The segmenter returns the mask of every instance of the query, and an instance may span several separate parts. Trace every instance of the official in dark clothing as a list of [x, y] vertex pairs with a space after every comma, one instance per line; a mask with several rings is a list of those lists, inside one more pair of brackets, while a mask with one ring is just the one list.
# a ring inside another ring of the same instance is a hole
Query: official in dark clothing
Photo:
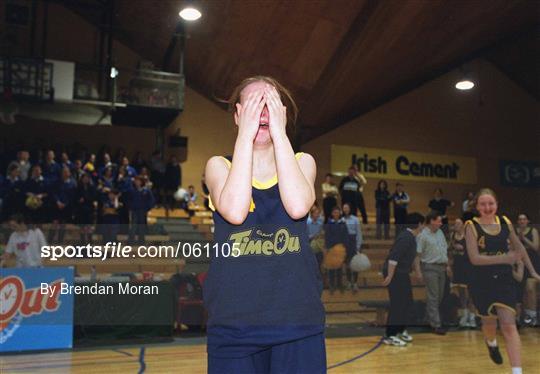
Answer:
[[412, 213], [407, 216], [406, 230], [402, 231], [396, 239], [383, 266], [383, 275], [385, 278], [383, 282], [383, 286], [387, 286], [390, 300], [390, 307], [388, 315], [386, 331], [384, 339], [384, 344], [399, 346], [403, 346], [412, 341], [412, 337], [405, 331], [412, 311], [413, 304], [413, 300], [411, 280], [409, 275], [414, 265], [416, 274], [421, 278], [421, 273], [418, 259], [416, 253], [417, 244], [415, 238], [422, 231], [424, 224], [424, 217], [418, 213]]
[[352, 165], [348, 170], [348, 175], [342, 179], [340, 183], [339, 190], [341, 197], [341, 203], [343, 204], [347, 203], [351, 208], [351, 214], [357, 215], [359, 196], [359, 189], [361, 186], [356, 176], [356, 170]]

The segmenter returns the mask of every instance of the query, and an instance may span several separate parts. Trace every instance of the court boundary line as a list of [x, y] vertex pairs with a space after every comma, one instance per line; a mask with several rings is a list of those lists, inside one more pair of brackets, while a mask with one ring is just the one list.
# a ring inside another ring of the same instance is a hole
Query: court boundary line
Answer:
[[383, 342], [383, 338], [381, 337], [379, 341], [371, 348], [367, 351], [350, 359], [340, 362], [336, 364], [331, 365], [326, 369], [329, 370], [353, 362], [364, 357], [373, 352], [382, 346]]

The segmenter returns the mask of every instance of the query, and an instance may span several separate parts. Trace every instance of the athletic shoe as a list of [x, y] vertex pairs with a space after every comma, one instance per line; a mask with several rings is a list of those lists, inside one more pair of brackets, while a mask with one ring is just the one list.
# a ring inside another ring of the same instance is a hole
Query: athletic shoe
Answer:
[[470, 315], [469, 313], [468, 327], [473, 328], [473, 329], [477, 328], [476, 317], [472, 312]]
[[359, 290], [359, 288], [357, 284], [354, 284], [352, 290], [353, 293], [357, 293]]
[[470, 327], [470, 322], [469, 315], [467, 314], [463, 314], [459, 321], [459, 327], [461, 328], [465, 328]]
[[498, 346], [490, 347], [486, 342], [486, 345], [488, 349], [490, 358], [495, 364], [500, 365], [503, 363], [503, 359], [500, 353], [499, 348]]
[[402, 333], [397, 335], [398, 338], [403, 341], [407, 343], [409, 343], [413, 341], [413, 337], [410, 335], [408, 333], [405, 329]]
[[407, 345], [408, 344], [404, 341], [395, 336], [391, 336], [387, 337], [384, 337], [383, 339], [383, 343], [387, 345], [391, 345], [401, 347], [403, 347]]
[[532, 317], [528, 315], [526, 315], [523, 320], [524, 325], [528, 327], [533, 327], [537, 325], [537, 319], [536, 317]]
[[438, 335], [446, 335], [447, 331], [445, 328], [441, 327], [434, 327], [432, 331], [434, 331], [432, 332]]

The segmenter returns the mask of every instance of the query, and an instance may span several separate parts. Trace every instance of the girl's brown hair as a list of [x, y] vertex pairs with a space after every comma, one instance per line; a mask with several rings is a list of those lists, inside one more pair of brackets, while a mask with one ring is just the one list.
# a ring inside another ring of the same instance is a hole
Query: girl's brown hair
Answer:
[[476, 194], [474, 198], [474, 205], [475, 207], [478, 203], [478, 199], [482, 196], [485, 195], [489, 195], [493, 197], [498, 204], [498, 200], [497, 197], [495, 193], [492, 189], [488, 188], [481, 188]]
[[290, 135], [294, 134], [296, 121], [298, 114], [298, 108], [289, 90], [286, 88], [273, 77], [257, 75], [245, 79], [238, 85], [234, 89], [228, 100], [220, 100], [228, 105], [228, 110], [232, 113], [236, 112], [236, 104], [241, 102], [241, 93], [244, 88], [250, 84], [255, 82], [262, 81], [274, 86], [277, 90], [280, 96], [280, 98], [283, 104], [287, 109], [286, 113], [287, 115], [287, 131]]

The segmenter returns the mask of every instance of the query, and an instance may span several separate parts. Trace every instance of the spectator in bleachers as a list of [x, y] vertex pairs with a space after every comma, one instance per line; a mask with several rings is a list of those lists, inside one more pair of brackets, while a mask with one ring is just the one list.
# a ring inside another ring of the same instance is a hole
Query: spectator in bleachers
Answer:
[[355, 170], [355, 175], [354, 175], [359, 184], [357, 205], [358, 209], [359, 210], [362, 217], [362, 222], [367, 225], [368, 221], [368, 220], [363, 193], [364, 188], [367, 184], [367, 180], [364, 175], [360, 172], [357, 165], [356, 164], [352, 166]]
[[346, 245], [347, 253], [345, 264], [347, 281], [348, 281], [347, 289], [351, 290], [355, 293], [358, 292], [358, 287], [357, 283], [358, 279], [358, 272], [352, 271], [350, 268], [350, 263], [355, 254], [360, 253], [363, 238], [361, 228], [360, 221], [357, 216], [351, 215], [351, 206], [346, 202], [343, 206], [343, 219], [347, 228], [348, 236]]
[[49, 233], [48, 242], [52, 244], [56, 233], [57, 235], [58, 243], [62, 243], [64, 238], [65, 230], [65, 224], [72, 222], [75, 197], [77, 186], [71, 175], [69, 168], [65, 167], [62, 170], [62, 175], [61, 179], [56, 186], [53, 187], [52, 192], [52, 196], [53, 206], [52, 210], [53, 224], [52, 228]]
[[142, 169], [143, 168], [147, 168], [148, 166], [148, 164], [144, 158], [142, 152], [138, 151], [134, 155], [132, 164], [135, 169], [137, 173], [140, 173]]
[[[332, 210], [331, 215], [324, 227], [325, 237], [325, 246], [329, 252], [335, 244], [340, 244], [347, 245], [348, 239], [348, 231], [345, 222], [342, 217], [340, 208], [336, 206]], [[330, 269], [328, 270], [330, 293], [333, 294], [337, 288], [343, 293], [344, 291], [342, 281], [342, 265], [337, 269]]]
[[161, 152], [157, 151], [154, 151], [151, 156], [150, 165], [151, 181], [152, 179], [154, 194], [158, 204], [166, 205], [164, 190], [165, 190], [164, 182], [166, 169], [166, 166], [162, 158]]
[[92, 239], [92, 232], [94, 220], [94, 213], [97, 206], [97, 191], [92, 181], [91, 177], [87, 172], [80, 177], [76, 193], [75, 221], [80, 227], [80, 237], [82, 244], [91, 243]]
[[324, 220], [321, 214], [320, 208], [314, 205], [311, 209], [307, 221], [308, 237], [310, 241], [310, 246], [316, 257], [318, 264], [319, 271], [321, 269], [321, 265], [323, 260], [324, 242], [324, 232], [323, 228], [324, 224]]
[[98, 173], [96, 165], [96, 155], [91, 153], [87, 161], [84, 165], [83, 167], [83, 171], [90, 174], [92, 177], [94, 181], [96, 181], [98, 176]]
[[171, 155], [168, 162], [166, 166], [164, 182], [167, 209], [173, 209], [175, 200], [173, 196], [174, 194], [181, 185], [182, 181], [182, 173], [181, 166], [177, 159], [175, 155]]
[[210, 210], [209, 203], [209, 190], [206, 184], [205, 177], [205, 173], [202, 174], [201, 184], [202, 192], [203, 190], [204, 205], [207, 210]]
[[121, 208], [121, 204], [119, 200], [119, 192], [115, 189], [108, 189], [106, 193], [107, 199], [103, 202], [102, 209], [102, 221], [103, 225], [102, 230], [104, 243], [112, 242], [116, 241], [119, 230], [120, 221], [119, 210]]
[[472, 216], [474, 213], [475, 208], [474, 203], [474, 192], [470, 191], [468, 191], [465, 199], [462, 203], [462, 215], [466, 217], [467, 220], [472, 218]]
[[380, 180], [375, 191], [376, 211], [376, 238], [381, 240], [382, 236], [382, 230], [384, 225], [384, 239], [389, 239], [390, 209], [390, 202], [392, 198], [391, 194], [388, 190], [388, 183], [384, 180]]
[[27, 180], [24, 186], [25, 202], [25, 212], [28, 216], [30, 222], [34, 224], [38, 224], [46, 222], [50, 218], [49, 189], [42, 174], [42, 170], [40, 164], [35, 164], [31, 170], [30, 176]]
[[342, 179], [339, 188], [341, 199], [342, 204], [348, 203], [351, 208], [351, 214], [357, 216], [357, 206], [359, 199], [358, 194], [359, 196], [360, 183], [356, 177], [356, 168], [352, 165], [348, 170], [348, 175]]
[[127, 230], [130, 220], [130, 214], [128, 209], [128, 205], [129, 193], [133, 188], [133, 181], [134, 177], [129, 174], [127, 166], [123, 165], [118, 168], [118, 174], [115, 181], [115, 186], [119, 193], [119, 200], [122, 206], [119, 208], [120, 228], [120, 232], [125, 234], [129, 230]]
[[152, 190], [153, 188], [153, 183], [150, 178], [150, 174], [148, 168], [145, 166], [144, 166], [140, 169], [139, 176], [141, 177], [143, 181], [143, 185], [147, 187], [148, 189]]
[[46, 154], [46, 158], [41, 166], [42, 170], [42, 174], [44, 179], [47, 186], [55, 186], [60, 179], [61, 169], [61, 165], [55, 161], [55, 154], [53, 150], [48, 150]]
[[115, 174], [117, 166], [117, 165], [112, 162], [109, 153], [104, 153], [102, 163], [98, 171], [98, 176], [101, 177], [105, 174], [106, 170], [109, 169], [111, 170], [112, 174]]
[[148, 211], [153, 208], [155, 201], [152, 193], [150, 189], [144, 185], [144, 179], [137, 175], [133, 180], [133, 188], [128, 193], [128, 204], [131, 226], [129, 238], [132, 242], [137, 234], [137, 242], [144, 242], [144, 236], [146, 232], [147, 218]]
[[395, 236], [397, 237], [404, 228], [408, 214], [407, 209], [410, 202], [410, 198], [408, 194], [404, 191], [403, 184], [398, 182], [396, 185], [396, 190], [392, 197], [394, 209], [395, 229]]
[[63, 168], [67, 168], [71, 171], [73, 171], [73, 164], [69, 157], [68, 153], [64, 151], [64, 152], [61, 153], [61, 167]]
[[324, 183], [321, 184], [322, 196], [323, 200], [322, 200], [324, 216], [325, 223], [327, 222], [331, 214], [333, 207], [337, 206], [337, 200], [339, 193], [338, 189], [333, 180], [332, 174], [326, 174]]
[[101, 177], [99, 180], [98, 185], [98, 191], [103, 194], [104, 199], [106, 197], [109, 191], [116, 187], [115, 179], [114, 178], [113, 171], [112, 167], [108, 167], [106, 168], [105, 168]]
[[11, 217], [9, 221], [10, 227], [13, 231], [10, 236], [4, 252], [0, 260], [0, 267], [3, 267], [5, 262], [9, 257], [14, 256], [16, 257], [16, 267], [20, 268], [39, 267], [42, 265], [41, 260], [41, 247], [47, 245], [43, 234], [39, 228], [30, 228], [28, 227], [22, 214], [16, 214]]
[[441, 188], [437, 188], [434, 193], [434, 198], [429, 202], [428, 207], [432, 210], [441, 213], [443, 226], [442, 227], [443, 231], [446, 232], [448, 225], [447, 209], [452, 207], [455, 205], [453, 201], [448, 200], [443, 197], [443, 192]]
[[117, 150], [113, 159], [116, 164], [118, 165], [122, 165], [124, 157], [126, 157], [126, 152], [124, 148], [120, 147]]
[[197, 200], [198, 196], [193, 185], [190, 185], [184, 198], [185, 202], [185, 209], [189, 210], [192, 205], [195, 205]]
[[29, 152], [25, 150], [22, 150], [17, 152], [17, 159], [11, 162], [10, 166], [14, 164], [18, 166], [19, 170], [19, 177], [23, 182], [27, 180], [29, 176], [31, 166], [30, 159], [29, 161], [30, 156]]
[[125, 172], [128, 176], [132, 178], [136, 176], [137, 174], [137, 172], [134, 167], [130, 165], [129, 160], [125, 155], [124, 157], [122, 157], [120, 166], [125, 168]]
[[82, 162], [80, 159], [76, 159], [73, 163], [72, 172], [72, 176], [74, 180], [78, 182], [84, 174], [86, 174], [82, 167]]
[[4, 179], [1, 192], [0, 192], [3, 203], [2, 214], [3, 214], [2, 221], [8, 218], [12, 215], [22, 210], [24, 194], [23, 193], [23, 181], [19, 178], [20, 170], [17, 164], [11, 164], [8, 170], [7, 176]]

